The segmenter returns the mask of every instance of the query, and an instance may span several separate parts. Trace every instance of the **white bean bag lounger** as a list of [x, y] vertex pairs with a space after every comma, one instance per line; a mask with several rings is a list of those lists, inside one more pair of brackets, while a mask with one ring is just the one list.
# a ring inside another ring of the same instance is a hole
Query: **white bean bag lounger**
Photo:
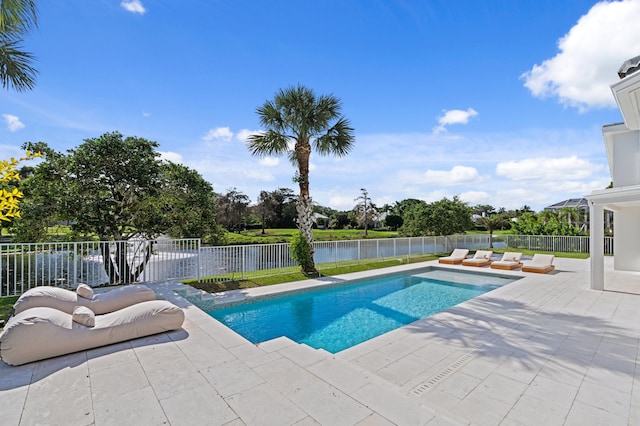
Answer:
[[156, 299], [154, 291], [143, 285], [128, 285], [104, 292], [94, 294], [92, 288], [84, 284], [80, 284], [75, 292], [73, 291], [51, 286], [41, 286], [30, 289], [20, 296], [14, 305], [14, 314], [18, 314], [28, 309], [36, 307], [50, 307], [71, 314], [75, 306], [87, 306], [97, 315], [115, 311], [142, 302]]
[[0, 358], [7, 364], [18, 365], [102, 346], [181, 328], [184, 321], [184, 312], [172, 303], [162, 300], [155, 300], [136, 304], [108, 314], [96, 315], [88, 308], [80, 306], [76, 307], [72, 315], [49, 307], [37, 307], [26, 310], [10, 318], [0, 336]]

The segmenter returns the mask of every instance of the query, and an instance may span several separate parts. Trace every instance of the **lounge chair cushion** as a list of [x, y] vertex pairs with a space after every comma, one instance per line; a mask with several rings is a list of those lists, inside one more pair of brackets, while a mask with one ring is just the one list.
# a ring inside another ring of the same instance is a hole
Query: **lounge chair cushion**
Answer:
[[505, 262], [518, 262], [520, 261], [522, 257], [522, 253], [516, 252], [505, 252], [502, 257], [500, 261]]
[[551, 271], [555, 269], [555, 266], [552, 264], [554, 260], [555, 255], [541, 254], [534, 254], [533, 259], [522, 267], [522, 271], [525, 272], [546, 273]]
[[54, 308], [69, 314], [73, 314], [73, 309], [77, 306], [84, 306], [88, 307], [97, 315], [115, 311], [134, 304], [155, 299], [155, 295], [154, 291], [143, 285], [127, 285], [115, 289], [96, 294], [91, 299], [80, 297], [76, 292], [56, 287], [48, 286], [41, 286], [33, 288], [27, 291], [18, 299], [14, 305], [14, 314], [18, 314], [28, 309], [36, 307], [49, 307]]
[[73, 322], [89, 327], [95, 327], [95, 316], [94, 312], [90, 309], [84, 306], [76, 306], [73, 311], [72, 318]]
[[93, 299], [94, 295], [93, 289], [89, 286], [85, 284], [79, 284], [77, 288], [76, 287], [76, 292], [78, 296], [86, 299]]
[[460, 263], [465, 259], [469, 252], [469, 249], [454, 249], [451, 255], [439, 258], [439, 263], [450, 264], [456, 264]]
[[0, 337], [0, 357], [7, 364], [18, 365], [128, 340], [180, 328], [184, 320], [184, 311], [168, 301], [154, 300], [139, 303], [108, 314], [95, 316], [95, 326], [91, 328], [74, 322], [71, 315], [49, 307], [39, 307], [26, 310], [9, 319]]
[[522, 257], [522, 253], [510, 252], [505, 252], [503, 255], [501, 260], [497, 261], [491, 263], [491, 268], [495, 269], [510, 270], [519, 268], [523, 263], [519, 261]]
[[469, 266], [474, 266], [479, 267], [486, 266], [491, 264], [491, 258], [494, 252], [483, 250], [478, 250], [471, 259], [466, 259], [462, 261], [462, 265]]

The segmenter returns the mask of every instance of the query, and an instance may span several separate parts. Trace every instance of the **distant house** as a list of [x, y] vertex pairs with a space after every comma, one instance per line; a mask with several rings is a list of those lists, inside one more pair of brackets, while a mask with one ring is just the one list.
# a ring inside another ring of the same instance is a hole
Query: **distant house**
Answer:
[[557, 212], [564, 208], [573, 208], [584, 211], [581, 220], [577, 225], [581, 227], [582, 231], [587, 231], [589, 227], [589, 206], [587, 198], [572, 198], [551, 205], [544, 208], [544, 210], [550, 211]]
[[314, 214], [313, 212], [313, 220], [315, 224], [318, 229], [325, 229], [328, 227], [328, 223], [329, 217], [320, 213], [315, 212]]
[[586, 198], [574, 198], [572, 199], [568, 199], [551, 205], [544, 208], [544, 210], [548, 210], [556, 212], [563, 208], [575, 208], [583, 210], [587, 215], [589, 211], [589, 206], [588, 202]]
[[613, 187], [607, 189], [594, 191], [586, 197], [589, 203], [591, 220], [590, 233], [590, 267], [591, 289], [604, 290], [604, 211], [614, 211], [614, 269], [640, 272], [640, 197], [640, 74], [639, 69], [640, 55], [624, 63], [619, 72], [620, 80], [611, 86], [612, 91], [625, 122], [603, 126], [603, 135]]

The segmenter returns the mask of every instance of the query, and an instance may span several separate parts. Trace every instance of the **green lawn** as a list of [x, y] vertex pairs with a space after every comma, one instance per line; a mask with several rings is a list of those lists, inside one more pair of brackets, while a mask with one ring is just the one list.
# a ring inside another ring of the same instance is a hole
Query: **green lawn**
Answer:
[[[300, 272], [292, 272], [287, 274], [282, 274], [263, 277], [258, 277], [242, 280], [235, 280], [220, 282], [202, 282], [198, 283], [197, 280], [183, 280], [182, 282], [195, 288], [203, 290], [212, 293], [240, 289], [258, 287], [316, 278], [316, 276], [306, 276]], [[355, 272], [384, 268], [394, 266], [401, 264], [398, 259], [384, 260], [377, 260], [373, 259], [359, 264], [354, 264], [335, 267], [327, 267], [320, 270], [321, 276], [332, 276]], [[414, 263], [427, 261], [436, 259], [440, 256], [434, 255], [426, 255], [402, 259], [402, 263]]]
[[[260, 229], [248, 230], [237, 233], [228, 232], [226, 236], [229, 244], [259, 244], [282, 243], [289, 243], [291, 238], [299, 230], [295, 229], [266, 229], [264, 235]], [[315, 241], [324, 241], [345, 240], [391, 238], [398, 237], [398, 233], [390, 231], [381, 231], [369, 230], [366, 238], [363, 230], [327, 230], [313, 229], [313, 237]]]

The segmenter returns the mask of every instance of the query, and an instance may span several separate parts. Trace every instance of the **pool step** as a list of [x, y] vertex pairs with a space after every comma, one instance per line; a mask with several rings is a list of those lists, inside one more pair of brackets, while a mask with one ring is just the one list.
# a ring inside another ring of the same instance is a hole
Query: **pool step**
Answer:
[[280, 338], [270, 341], [271, 348], [275, 348], [276, 344], [280, 345], [280, 349], [276, 351], [301, 367], [333, 388], [332, 398], [339, 397], [337, 392], [342, 392], [363, 406], [369, 408], [393, 424], [426, 424], [431, 422], [443, 425], [457, 425], [461, 423], [450, 418], [440, 415], [417, 399], [404, 394], [400, 388], [369, 371], [346, 360], [339, 358], [323, 349], [315, 349], [303, 344], [298, 344], [292, 341], [287, 342]]

